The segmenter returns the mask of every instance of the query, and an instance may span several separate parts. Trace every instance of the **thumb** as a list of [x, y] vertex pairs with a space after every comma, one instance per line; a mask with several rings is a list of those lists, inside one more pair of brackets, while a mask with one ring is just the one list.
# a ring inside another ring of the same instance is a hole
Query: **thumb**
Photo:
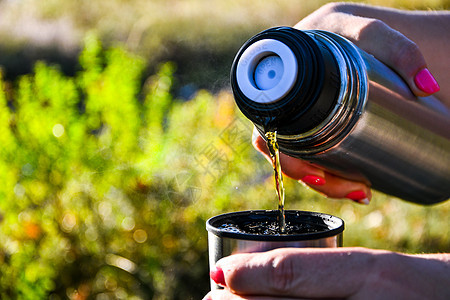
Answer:
[[332, 248], [313, 249], [283, 248], [261, 253], [237, 254], [219, 260], [215, 269], [223, 273], [222, 285], [235, 294], [246, 295], [256, 295], [313, 298], [345, 298], [357, 293], [364, 284], [364, 277], [360, 274], [366, 274], [371, 271], [370, 266], [372, 266], [373, 258], [368, 249]]
[[383, 22], [375, 19], [366, 19], [364, 26], [361, 30], [355, 43], [363, 50], [373, 55], [379, 60], [396, 71], [406, 82], [409, 86], [412, 92], [417, 96], [427, 96], [439, 91], [440, 87], [436, 80], [428, 68], [424, 57], [416, 43], [415, 43], [398, 31], [393, 29]]

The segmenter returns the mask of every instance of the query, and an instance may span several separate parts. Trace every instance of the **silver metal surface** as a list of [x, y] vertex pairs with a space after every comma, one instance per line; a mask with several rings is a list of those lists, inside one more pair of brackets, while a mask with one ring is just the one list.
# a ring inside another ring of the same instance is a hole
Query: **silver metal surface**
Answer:
[[[335, 108], [326, 121], [309, 132], [286, 136], [279, 135], [278, 139], [281, 151], [329, 169], [334, 173], [349, 179], [362, 181], [380, 191], [410, 201], [423, 204], [431, 204], [443, 201], [450, 197], [450, 111], [436, 99], [432, 97], [420, 99], [414, 96], [404, 81], [397, 74], [370, 55], [359, 49], [347, 40], [335, 34], [322, 31], [304, 31], [328, 49], [335, 55], [343, 79], [341, 83], [341, 92]], [[282, 143], [296, 143], [296, 150], [287, 150]]]
[[[246, 211], [230, 213], [216, 216], [207, 221], [209, 258], [209, 263], [210, 267], [214, 266], [219, 259], [233, 254], [261, 252], [272, 250], [278, 248], [294, 247], [299, 248], [313, 247], [328, 248], [342, 247], [343, 243], [343, 238], [344, 222], [339, 218], [326, 214], [314, 212], [292, 211], [286, 211], [288, 221], [295, 213], [302, 218], [314, 218], [327, 225], [327, 229], [322, 232], [313, 234], [287, 235], [254, 235], [235, 232], [227, 232], [227, 230], [221, 229], [221, 225], [225, 223], [246, 222], [246, 220], [259, 215], [274, 214], [274, 211], [263, 211]], [[220, 287], [211, 280], [211, 288], [216, 289]], [[306, 219], [304, 224], [312, 222], [310, 219]]]

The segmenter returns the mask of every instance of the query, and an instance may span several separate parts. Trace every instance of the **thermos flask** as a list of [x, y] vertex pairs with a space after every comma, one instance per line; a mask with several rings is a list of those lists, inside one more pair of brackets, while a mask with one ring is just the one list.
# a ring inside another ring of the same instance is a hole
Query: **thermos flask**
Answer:
[[278, 27], [263, 31], [246, 42], [238, 52], [233, 63], [231, 73], [231, 84], [236, 104], [245, 116], [251, 120], [264, 139], [264, 132], [276, 131], [280, 152], [302, 159], [347, 179], [361, 181], [382, 192], [409, 201], [422, 204], [433, 204], [450, 198], [450, 111], [433, 97], [416, 98], [399, 75], [343, 37], [330, 32], [315, 30], [302, 31], [288, 27]]

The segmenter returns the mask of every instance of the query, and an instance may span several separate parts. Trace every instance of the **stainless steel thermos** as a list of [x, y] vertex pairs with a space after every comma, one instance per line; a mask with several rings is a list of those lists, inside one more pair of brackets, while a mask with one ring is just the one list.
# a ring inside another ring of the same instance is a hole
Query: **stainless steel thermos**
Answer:
[[314, 30], [302, 31], [287, 27], [277, 27], [259, 33], [246, 42], [236, 55], [231, 72], [231, 83], [236, 103], [244, 115], [252, 121], [262, 136], [268, 131], [277, 131], [277, 138], [281, 152], [305, 160], [346, 178], [363, 182], [382, 192], [416, 203], [431, 204], [443, 201], [450, 197], [450, 111], [433, 97], [419, 98], [414, 96], [404, 81], [392, 70], [342, 37], [330, 32]]

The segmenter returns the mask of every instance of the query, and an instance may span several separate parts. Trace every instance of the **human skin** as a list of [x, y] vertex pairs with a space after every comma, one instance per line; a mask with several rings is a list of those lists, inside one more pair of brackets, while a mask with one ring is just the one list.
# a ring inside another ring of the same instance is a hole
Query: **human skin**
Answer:
[[[408, 255], [387, 251], [362, 248], [304, 249], [285, 248], [262, 253], [236, 254], [219, 260], [210, 276], [226, 288], [211, 292], [204, 299], [365, 299], [450, 299], [450, 254], [434, 254]], [[332, 3], [324, 6], [298, 23], [295, 28], [304, 29], [319, 29], [331, 31], [347, 37], [358, 46], [395, 70], [408, 84], [417, 97], [433, 94], [450, 108], [450, 82], [447, 78], [450, 67], [450, 57], [448, 57], [450, 24], [450, 12], [410, 12], [392, 9], [345, 3]], [[366, 202], [371, 196], [370, 188], [364, 184], [343, 179], [298, 159], [281, 154], [281, 163], [284, 174], [297, 180], [308, 178], [304, 183], [329, 197], [338, 198], [351, 198], [358, 202]], [[269, 159], [265, 141], [254, 131], [252, 144]], [[425, 68], [433, 78], [427, 77], [428, 89], [417, 79], [419, 73]], [[440, 83], [440, 92], [436, 85], [433, 79]]]
[[[299, 22], [295, 27], [302, 30], [313, 29], [320, 29], [337, 33], [349, 39], [359, 47], [372, 55], [396, 71], [408, 84], [413, 93], [419, 96], [427, 96], [432, 94], [443, 102], [446, 106], [450, 107], [450, 82], [447, 78], [450, 67], [450, 56], [448, 55], [450, 47], [450, 11], [407, 11], [349, 3], [328, 3]], [[370, 187], [360, 182], [350, 181], [337, 176], [304, 161], [282, 154], [280, 158], [283, 174], [305, 184], [328, 197], [335, 198], [348, 198], [360, 203], [368, 204], [372, 196]], [[266, 143], [254, 129], [252, 142], [254, 147], [263, 154], [270, 161]]]
[[394, 299], [450, 299], [450, 254], [407, 255], [381, 250], [375, 250], [363, 248], [334, 248], [312, 249], [282, 248], [262, 253], [238, 254], [221, 259], [217, 264], [217, 270], [223, 271], [223, 285], [225, 289], [211, 292], [203, 299], [249, 299], [253, 300], [284, 299], [343, 299], [360, 300], [381, 299], [385, 300]]

